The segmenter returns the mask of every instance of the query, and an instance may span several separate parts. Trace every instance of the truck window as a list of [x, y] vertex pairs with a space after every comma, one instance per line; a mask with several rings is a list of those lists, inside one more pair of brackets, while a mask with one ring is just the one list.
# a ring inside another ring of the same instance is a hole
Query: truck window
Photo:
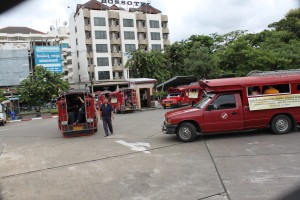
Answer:
[[266, 94], [270, 94], [285, 93], [290, 93], [290, 85], [288, 84], [278, 84], [274, 85], [267, 85], [263, 86], [263, 93]]
[[246, 88], [248, 89], [248, 96], [252, 96], [261, 95], [262, 93], [260, 87], [261, 86], [254, 86]]
[[221, 95], [215, 99], [213, 103], [212, 102], [212, 106], [213, 104], [215, 109], [213, 110], [218, 110], [229, 109], [236, 108], [236, 106], [235, 95], [233, 94], [227, 94], [225, 95]]
[[300, 91], [300, 84], [297, 84], [297, 90]]

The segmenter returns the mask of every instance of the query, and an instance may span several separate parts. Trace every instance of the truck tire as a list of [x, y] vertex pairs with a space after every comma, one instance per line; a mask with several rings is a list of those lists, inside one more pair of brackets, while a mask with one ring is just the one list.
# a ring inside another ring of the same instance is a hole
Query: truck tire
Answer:
[[292, 127], [292, 123], [291, 118], [285, 115], [276, 115], [272, 120], [270, 125], [273, 133], [278, 135], [283, 134], [289, 133], [291, 131]]
[[176, 134], [179, 140], [183, 142], [190, 142], [194, 141], [197, 135], [196, 128], [194, 125], [188, 122], [183, 122], [185, 123], [180, 124], [178, 128], [177, 129]]
[[166, 106], [164, 104], [163, 108], [166, 109]]
[[181, 101], [178, 101], [177, 106], [178, 108], [181, 107]]
[[1, 126], [4, 126], [5, 124], [5, 122], [3, 120], [1, 123]]

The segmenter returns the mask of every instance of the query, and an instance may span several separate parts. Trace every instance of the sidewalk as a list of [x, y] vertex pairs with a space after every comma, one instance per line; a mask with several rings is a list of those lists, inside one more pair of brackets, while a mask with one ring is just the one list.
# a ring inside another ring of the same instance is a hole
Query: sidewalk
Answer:
[[24, 119], [20, 119], [12, 120], [10, 119], [6, 122], [9, 123], [17, 122], [24, 121], [28, 121], [35, 120], [44, 119], [55, 118], [59, 117], [56, 115], [52, 115], [54, 116], [42, 117], [37, 117]]

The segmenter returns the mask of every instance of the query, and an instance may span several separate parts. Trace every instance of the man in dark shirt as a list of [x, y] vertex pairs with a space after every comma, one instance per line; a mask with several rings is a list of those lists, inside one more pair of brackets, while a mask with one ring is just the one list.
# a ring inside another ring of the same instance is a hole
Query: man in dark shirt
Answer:
[[112, 119], [114, 119], [113, 109], [111, 105], [109, 103], [108, 105], [108, 100], [109, 99], [105, 98], [103, 104], [101, 104], [100, 109], [100, 121], [101, 119], [103, 121], [103, 125], [105, 133], [105, 137], [107, 137], [109, 135], [108, 128], [110, 132], [112, 134], [113, 134]]

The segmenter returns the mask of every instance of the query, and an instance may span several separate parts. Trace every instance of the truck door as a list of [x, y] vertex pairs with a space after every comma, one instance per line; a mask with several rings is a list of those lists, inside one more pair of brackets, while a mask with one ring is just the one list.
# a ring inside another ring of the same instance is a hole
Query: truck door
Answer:
[[222, 94], [218, 96], [208, 105], [207, 106], [204, 111], [204, 123], [202, 126], [203, 132], [214, 132], [229, 131], [240, 130], [244, 128], [243, 112], [241, 103], [241, 99], [239, 94]]

